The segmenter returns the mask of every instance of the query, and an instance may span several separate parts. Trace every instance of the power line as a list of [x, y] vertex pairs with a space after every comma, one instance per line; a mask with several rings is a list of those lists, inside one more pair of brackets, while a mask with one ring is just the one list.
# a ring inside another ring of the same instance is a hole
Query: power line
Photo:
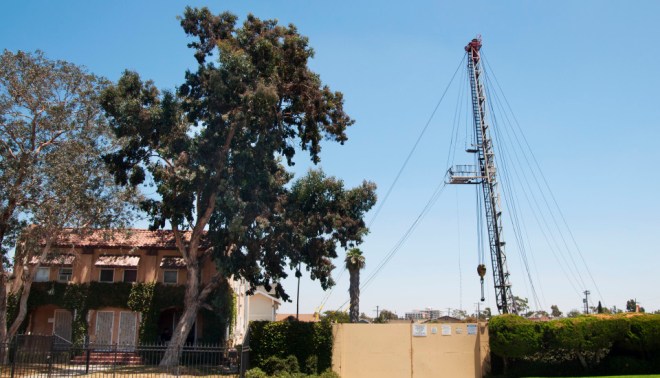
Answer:
[[[367, 226], [369, 230], [371, 228], [391, 194], [396, 185], [423, 137], [443, 100], [444, 99], [456, 76], [460, 69], [464, 64], [466, 57], [466, 53], [459, 63], [450, 80], [433, 110], [426, 123], [422, 129], [418, 137], [399, 170], [394, 180], [388, 189], [385, 195], [379, 204], [373, 216]], [[334, 286], [324, 298], [320, 306], [321, 309], [329, 299], [334, 290]], [[341, 271], [339, 277], [343, 276], [344, 272], [346, 271], [346, 267], [344, 266]]]

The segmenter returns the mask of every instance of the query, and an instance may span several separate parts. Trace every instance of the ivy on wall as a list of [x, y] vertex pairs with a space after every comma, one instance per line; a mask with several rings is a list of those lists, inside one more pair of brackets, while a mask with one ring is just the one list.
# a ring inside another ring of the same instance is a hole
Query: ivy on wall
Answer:
[[[89, 311], [107, 307], [127, 308], [132, 311], [141, 313], [141, 318], [138, 338], [140, 343], [158, 342], [158, 323], [160, 312], [166, 309], [183, 307], [185, 286], [164, 285], [159, 283], [104, 283], [94, 282], [82, 284], [71, 284], [55, 282], [35, 282], [32, 286], [28, 303], [28, 312], [44, 305], [53, 305], [70, 310], [74, 316], [72, 324], [73, 342], [77, 344], [83, 343], [88, 331], [87, 315]], [[207, 308], [201, 312], [204, 326], [202, 342], [220, 342], [224, 340], [224, 329], [231, 325], [235, 303], [231, 289], [227, 283], [211, 294]], [[9, 323], [15, 318], [17, 300], [21, 293], [11, 295], [8, 299]], [[27, 324], [27, 320], [22, 327], [23, 332]]]

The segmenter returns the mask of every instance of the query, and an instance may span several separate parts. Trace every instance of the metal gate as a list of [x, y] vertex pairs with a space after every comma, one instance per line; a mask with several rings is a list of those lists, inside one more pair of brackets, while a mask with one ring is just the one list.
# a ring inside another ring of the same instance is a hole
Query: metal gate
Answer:
[[118, 343], [118, 348], [121, 350], [134, 350], [136, 342], [137, 324], [137, 313], [132, 312], [128, 312], [122, 311], [120, 314], [119, 326]]
[[111, 345], [112, 341], [114, 321], [114, 312], [110, 311], [98, 311], [96, 318], [96, 344], [101, 346], [102, 345]]
[[72, 315], [70, 311], [64, 310], [55, 310], [53, 334], [71, 343], [72, 333]]

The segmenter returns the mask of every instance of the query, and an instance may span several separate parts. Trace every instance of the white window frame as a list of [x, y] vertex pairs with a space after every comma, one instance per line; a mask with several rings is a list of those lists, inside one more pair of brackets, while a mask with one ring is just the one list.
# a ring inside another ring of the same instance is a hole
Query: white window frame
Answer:
[[[50, 267], [40, 267], [38, 268], [34, 278], [34, 282], [46, 282], [50, 281]], [[45, 274], [42, 272], [46, 272]]]
[[[58, 271], [58, 281], [61, 282], [70, 282], [72, 279], [73, 273], [73, 269], [70, 267], [60, 267]], [[63, 270], [67, 270], [70, 272], [67, 274], [64, 275], [69, 277], [67, 279], [63, 279]]]
[[[115, 278], [115, 269], [113, 268], [103, 268], [99, 270], [99, 278], [98, 282], [111, 283], [113, 283]], [[112, 280], [110, 281], [105, 281], [101, 279], [102, 273], [104, 271], [112, 271]]]
[[[168, 269], [163, 271], [163, 283], [166, 284], [174, 285], [178, 284], [178, 270], [172, 269]], [[166, 273], [172, 273], [172, 271], [175, 275], [175, 281], [173, 282], [168, 282], [166, 279]]]

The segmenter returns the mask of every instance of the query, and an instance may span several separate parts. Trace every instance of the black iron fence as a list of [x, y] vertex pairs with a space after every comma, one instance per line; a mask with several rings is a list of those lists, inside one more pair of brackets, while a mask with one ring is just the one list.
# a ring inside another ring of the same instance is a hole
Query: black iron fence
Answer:
[[242, 376], [247, 366], [245, 360], [249, 359], [249, 348], [226, 348], [215, 345], [185, 345], [178, 364], [168, 367], [161, 367], [159, 364], [167, 348], [167, 344], [133, 345], [105, 345], [91, 344], [76, 346], [56, 336], [19, 335], [10, 344], [0, 344], [0, 377], [156, 377], [174, 376], [187, 377], [203, 376], [207, 377], [228, 376]]

